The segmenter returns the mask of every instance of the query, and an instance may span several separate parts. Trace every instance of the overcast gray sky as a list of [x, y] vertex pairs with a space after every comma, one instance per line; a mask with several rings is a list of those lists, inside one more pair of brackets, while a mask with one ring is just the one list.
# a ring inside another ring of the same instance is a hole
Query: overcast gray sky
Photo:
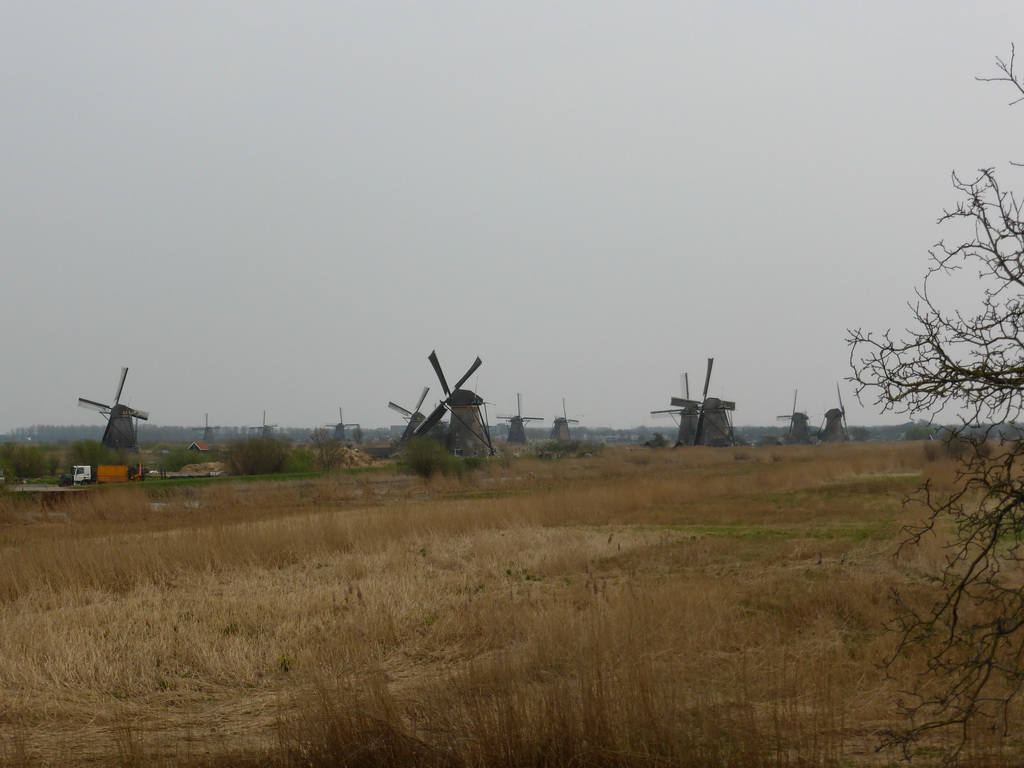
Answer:
[[[162, 424], [260, 424], [311, 426], [336, 420], [337, 410], [368, 427], [397, 423], [389, 399], [410, 407], [426, 384], [431, 405], [441, 391], [426, 357], [435, 348], [451, 383], [480, 355], [484, 364], [469, 383], [490, 403], [489, 414], [510, 412], [520, 391], [526, 414], [552, 418], [562, 407], [590, 427], [653, 424], [649, 411], [667, 406], [684, 370], [699, 389], [708, 357], [715, 357], [711, 394], [738, 401], [735, 424], [770, 424], [790, 407], [795, 388], [813, 421], [835, 404], [836, 383], [849, 375], [845, 329], [905, 327], [908, 301], [924, 270], [942, 209], [957, 202], [949, 174], [1024, 159], [1020, 138], [1024, 113], [1004, 86], [974, 81], [1024, 40], [1020, 0], [696, 2], [268, 2], [66, 2], [0, 1], [0, 325], [5, 351], [0, 369], [0, 432], [36, 424], [103, 423], [99, 415], [76, 407], [78, 396], [111, 402], [122, 365], [131, 367], [123, 398]], [[900, 421], [859, 406], [845, 382], [842, 389], [851, 425]]]

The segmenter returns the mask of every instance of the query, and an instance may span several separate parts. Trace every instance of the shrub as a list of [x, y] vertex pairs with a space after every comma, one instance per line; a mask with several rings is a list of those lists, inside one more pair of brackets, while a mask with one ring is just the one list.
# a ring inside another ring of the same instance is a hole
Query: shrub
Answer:
[[230, 444], [228, 448], [227, 464], [232, 474], [241, 475], [257, 475], [281, 473], [285, 469], [290, 452], [290, 445], [274, 438], [258, 438], [244, 439]]
[[0, 466], [5, 468], [8, 479], [35, 477], [47, 475], [49, 464], [45, 453], [40, 447], [11, 443], [0, 446]]
[[435, 441], [423, 438], [413, 438], [403, 447], [402, 454], [404, 464], [414, 473], [424, 478], [428, 478], [441, 474], [455, 476], [461, 475], [464, 470], [464, 460], [457, 459], [449, 454], [445, 447]]
[[341, 443], [334, 439], [333, 430], [322, 427], [313, 430], [309, 436], [309, 450], [312, 465], [322, 471], [331, 471], [342, 464], [345, 448]]
[[120, 454], [108, 448], [98, 441], [92, 440], [79, 440], [74, 442], [69, 446], [67, 454], [67, 463], [73, 465], [128, 464], [126, 454]]
[[291, 451], [288, 457], [286, 464], [285, 471], [289, 473], [308, 473], [313, 471], [316, 463], [313, 452], [305, 448], [298, 448]]
[[191, 451], [186, 448], [177, 448], [162, 455], [157, 464], [158, 469], [167, 472], [178, 472], [186, 465], [208, 460], [214, 460], [207, 456]]

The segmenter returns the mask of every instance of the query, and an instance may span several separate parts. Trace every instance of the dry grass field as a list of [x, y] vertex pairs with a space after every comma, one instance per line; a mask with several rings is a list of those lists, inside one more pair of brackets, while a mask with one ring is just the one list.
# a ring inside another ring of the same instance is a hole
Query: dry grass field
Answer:
[[[386, 471], [303, 482], [196, 486], [155, 497], [144, 488], [106, 488], [75, 494], [55, 507], [0, 496], [0, 761], [7, 765], [398, 766], [465, 768], [480, 766], [879, 766], [895, 764], [898, 753], [876, 749], [886, 731], [904, 725], [895, 710], [899, 681], [886, 678], [878, 666], [895, 641], [883, 628], [891, 613], [890, 588], [927, 597], [924, 576], [942, 563], [938, 540], [895, 558], [901, 527], [922, 512], [901, 502], [926, 476], [939, 484], [953, 482], [951, 465], [928, 459], [921, 443], [807, 447], [612, 451], [598, 457], [563, 461], [493, 460], [475, 477], [424, 481]], [[1024, 760], [1019, 743], [985, 730], [972, 739], [964, 758], [972, 765], [1009, 766]], [[937, 742], [919, 746], [914, 764], [937, 763]]]

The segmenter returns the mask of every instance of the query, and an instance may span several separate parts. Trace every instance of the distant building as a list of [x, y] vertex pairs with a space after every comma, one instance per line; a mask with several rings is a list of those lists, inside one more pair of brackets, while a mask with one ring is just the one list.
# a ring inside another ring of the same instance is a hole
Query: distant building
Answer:
[[206, 452], [210, 450], [209, 446], [205, 442], [199, 441], [194, 441], [189, 445], [187, 450], [191, 451], [202, 452]]

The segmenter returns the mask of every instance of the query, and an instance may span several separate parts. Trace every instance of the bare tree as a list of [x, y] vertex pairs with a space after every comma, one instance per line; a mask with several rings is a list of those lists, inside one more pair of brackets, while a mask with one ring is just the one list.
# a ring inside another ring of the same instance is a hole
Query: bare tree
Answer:
[[[926, 732], [953, 728], [958, 736], [950, 756], [954, 761], [977, 727], [1009, 731], [1012, 704], [1020, 700], [1024, 676], [1024, 442], [985, 443], [997, 425], [1019, 421], [1024, 405], [1024, 225], [1020, 201], [1000, 184], [995, 171], [989, 167], [966, 179], [954, 173], [953, 185], [963, 199], [939, 218], [940, 225], [957, 233], [953, 242], [942, 241], [931, 251], [928, 271], [912, 305], [913, 321], [903, 338], [851, 330], [851, 357], [860, 398], [871, 390], [886, 411], [934, 415], [949, 407], [962, 414], [951, 438], [960, 449], [957, 481], [952, 492], [940, 492], [926, 481], [915, 500], [926, 509], [922, 524], [908, 529], [901, 548], [916, 544], [932, 532], [946, 537], [943, 566], [927, 576], [938, 590], [926, 592], [932, 597], [894, 593], [897, 614], [891, 628], [898, 633], [899, 647], [886, 666], [899, 680], [917, 660], [924, 659], [899, 703], [910, 724], [890, 741], [908, 745]], [[996, 59], [1000, 76], [978, 80], [1008, 83], [1021, 95], [1012, 104], [1024, 101], [1024, 79], [1016, 72], [1013, 49], [1009, 60]], [[977, 281], [958, 281], [956, 273], [964, 269], [977, 271]], [[938, 296], [956, 295], [956, 308], [948, 308]], [[956, 291], [944, 291], [947, 278], [955, 284]], [[977, 291], [972, 298], [964, 292], [968, 284]]]
[[330, 471], [341, 466], [345, 450], [343, 444], [336, 440], [331, 429], [323, 428], [316, 428], [309, 434], [309, 443], [315, 464], [321, 471]]

